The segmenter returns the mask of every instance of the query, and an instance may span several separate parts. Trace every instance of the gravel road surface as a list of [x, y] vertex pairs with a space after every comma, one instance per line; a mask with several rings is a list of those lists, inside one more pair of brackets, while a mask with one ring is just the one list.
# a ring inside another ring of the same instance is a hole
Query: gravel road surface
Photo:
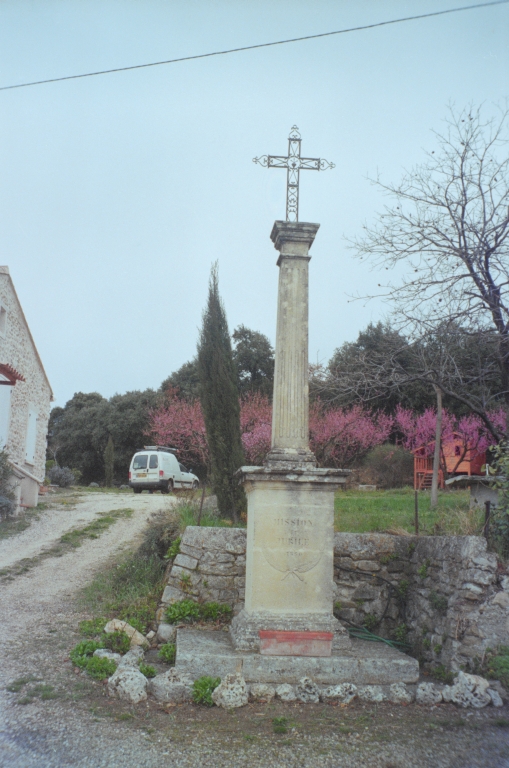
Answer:
[[[0, 567], [37, 554], [54, 543], [68, 529], [88, 523], [100, 513], [129, 506], [135, 511], [130, 519], [120, 518], [96, 540], [88, 540], [72, 553], [44, 559], [29, 572], [1, 583], [0, 659], [0, 768], [59, 768], [66, 765], [79, 768], [162, 767], [180, 768], [253, 766], [259, 768], [509, 768], [509, 708], [460, 711], [451, 705], [435, 707], [353, 704], [347, 707], [285, 704], [251, 705], [232, 712], [189, 705], [164, 709], [151, 701], [134, 707], [108, 698], [104, 684], [97, 683], [73, 669], [67, 654], [78, 639], [77, 624], [84, 616], [75, 603], [77, 592], [91, 580], [95, 572], [135, 541], [149, 514], [175, 500], [158, 495], [86, 494], [75, 499], [74, 509], [53, 501], [57, 508], [48, 509], [27, 530], [0, 543]], [[53, 685], [53, 692], [36, 696], [30, 703], [22, 704], [28, 687]], [[273, 734], [273, 718], [286, 717], [287, 734]], [[17, 691], [6, 690], [16, 679], [34, 677]]]

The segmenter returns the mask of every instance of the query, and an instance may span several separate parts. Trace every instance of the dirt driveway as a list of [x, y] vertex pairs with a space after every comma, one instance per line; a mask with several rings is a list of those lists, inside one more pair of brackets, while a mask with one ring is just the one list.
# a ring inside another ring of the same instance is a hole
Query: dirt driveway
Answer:
[[[129, 507], [135, 511], [130, 519], [120, 518], [96, 539], [86, 540], [79, 549], [59, 557], [45, 557], [28, 571], [0, 584], [0, 764], [1, 768], [59, 768], [66, 765], [87, 768], [131, 766], [153, 768], [237, 767], [274, 768], [453, 768], [509, 768], [509, 708], [462, 712], [450, 705], [433, 707], [354, 704], [347, 707], [292, 704], [251, 705], [232, 712], [189, 705], [165, 709], [151, 701], [134, 707], [109, 699], [104, 685], [74, 671], [67, 655], [78, 639], [77, 624], [83, 616], [76, 607], [76, 592], [88, 583], [98, 569], [136, 539], [149, 513], [175, 501], [159, 495], [94, 494], [71, 499], [68, 505], [61, 496], [29, 529], [0, 543], [0, 567], [27, 557], [34, 558], [72, 527], [83, 526], [104, 512]], [[285, 717], [287, 734], [274, 734], [273, 719]], [[39, 694], [23, 706], [25, 686], [38, 687]], [[12, 682], [33, 678], [24, 686]]]

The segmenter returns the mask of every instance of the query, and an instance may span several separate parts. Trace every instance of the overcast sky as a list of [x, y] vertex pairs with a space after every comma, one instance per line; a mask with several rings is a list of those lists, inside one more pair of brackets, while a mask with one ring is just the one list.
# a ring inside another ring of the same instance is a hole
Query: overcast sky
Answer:
[[[241, 323], [275, 340], [277, 256], [269, 237], [274, 220], [285, 217], [285, 171], [266, 169], [251, 163], [255, 154], [286, 154], [289, 129], [296, 123], [303, 137], [303, 154], [336, 162], [334, 171], [301, 174], [301, 220], [321, 223], [310, 263], [310, 360], [328, 361], [335, 348], [388, 311], [381, 302], [349, 302], [349, 296], [375, 287], [380, 278], [354, 259], [344, 240], [359, 233], [363, 223], [372, 223], [384, 200], [366, 178], [379, 172], [384, 180], [396, 181], [437, 144], [431, 130], [441, 130], [448, 104], [502, 104], [509, 94], [509, 4], [287, 45], [145, 69], [0, 92], [0, 262], [8, 265], [59, 406], [79, 391], [109, 395], [159, 386], [164, 378], [194, 356], [212, 261], [219, 260], [220, 287], [231, 331]], [[0, 6], [0, 86], [147, 62], [334, 30], [464, 5], [462, 0], [46, 0], [3, 0]]]

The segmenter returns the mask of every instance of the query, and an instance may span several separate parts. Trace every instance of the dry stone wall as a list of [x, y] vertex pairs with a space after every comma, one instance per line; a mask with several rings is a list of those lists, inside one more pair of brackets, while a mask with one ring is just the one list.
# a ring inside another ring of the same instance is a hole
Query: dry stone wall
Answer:
[[[471, 669], [476, 657], [481, 658], [486, 648], [509, 643], [509, 577], [493, 553], [488, 552], [485, 539], [473, 536], [423, 537], [368, 534], [338, 533], [335, 537], [334, 577], [336, 588], [336, 612], [339, 617], [354, 624], [365, 625], [381, 636], [406, 639], [423, 662], [456, 670], [463, 666]], [[201, 602], [216, 601], [229, 604], [236, 614], [242, 608], [244, 599], [246, 531], [242, 529], [189, 527], [183, 535], [179, 554], [170, 568], [159, 617], [168, 603], [188, 597]]]

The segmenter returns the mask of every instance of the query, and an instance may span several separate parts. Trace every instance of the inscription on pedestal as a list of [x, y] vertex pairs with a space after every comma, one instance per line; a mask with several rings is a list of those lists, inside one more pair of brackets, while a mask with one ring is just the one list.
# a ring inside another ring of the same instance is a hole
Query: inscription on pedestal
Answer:
[[305, 517], [292, 517], [287, 516], [274, 518], [272, 526], [266, 526], [261, 546], [264, 557], [270, 566], [275, 570], [280, 572], [282, 581], [292, 576], [302, 582], [306, 580], [303, 575], [312, 570], [319, 564], [324, 552], [324, 545], [320, 533], [316, 531], [312, 519]]

